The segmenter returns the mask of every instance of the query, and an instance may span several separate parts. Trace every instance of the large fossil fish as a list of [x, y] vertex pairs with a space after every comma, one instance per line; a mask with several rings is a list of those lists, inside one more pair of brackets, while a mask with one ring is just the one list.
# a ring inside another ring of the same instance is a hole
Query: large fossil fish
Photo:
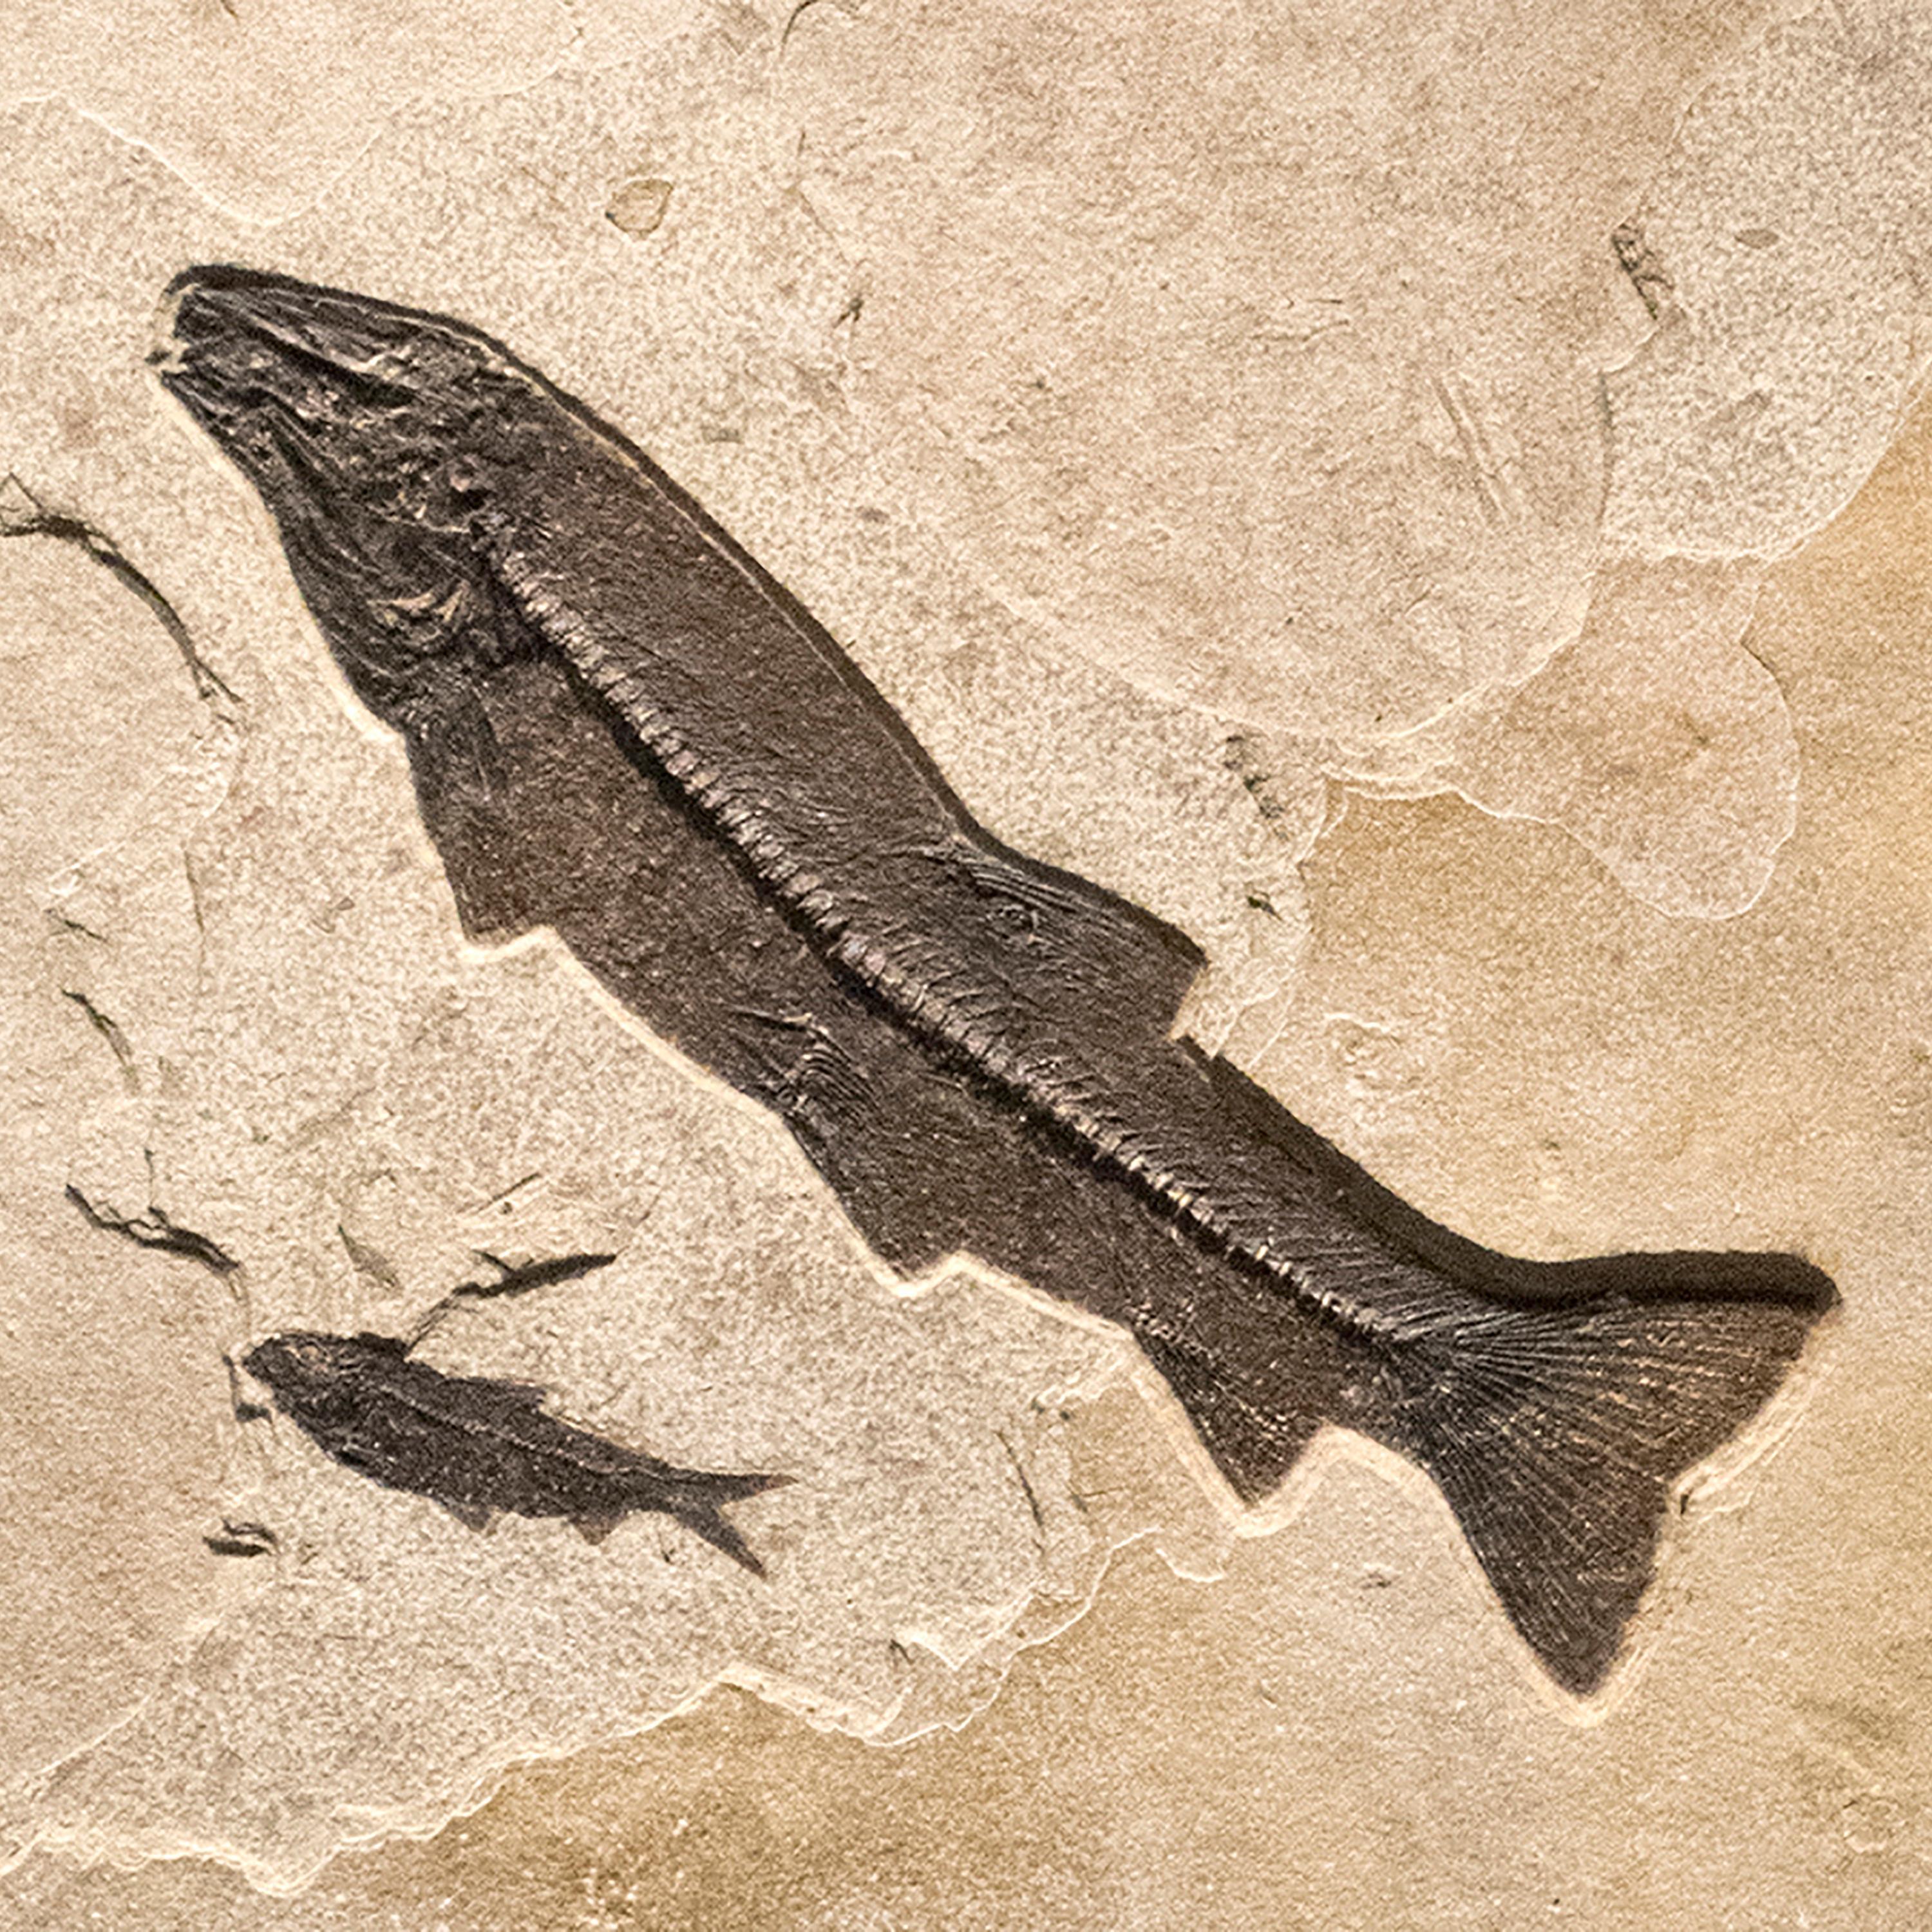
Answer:
[[1274, 1489], [1324, 1423], [1354, 1430], [1415, 1461], [1439, 1484], [1509, 1615], [1554, 1678], [1579, 1693], [1601, 1682], [1651, 1575], [1659, 1526], [1684, 1474], [1738, 1429], [1778, 1385], [1834, 1291], [1823, 1274], [1786, 1254], [1638, 1253], [1552, 1264], [1508, 1258], [1450, 1232], [1396, 1198], [1232, 1067], [1170, 1030], [1200, 956], [1184, 935], [1114, 895], [1005, 848], [976, 824], [892, 710], [813, 618], [648, 458], [495, 342], [459, 322], [278, 278], [214, 267], [189, 271], [171, 289], [161, 377], [261, 494], [327, 644], [361, 699], [406, 739], [421, 810], [473, 936], [550, 926], [616, 997], [688, 1056], [779, 1112], [879, 1253], [908, 1270], [967, 1251], [1129, 1330], [1174, 1392], [1233, 1490], [1250, 1502]]

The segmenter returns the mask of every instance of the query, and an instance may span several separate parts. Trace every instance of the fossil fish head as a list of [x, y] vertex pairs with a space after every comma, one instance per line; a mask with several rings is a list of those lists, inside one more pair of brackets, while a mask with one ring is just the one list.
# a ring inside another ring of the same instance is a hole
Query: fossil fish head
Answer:
[[400, 1355], [404, 1345], [385, 1337], [292, 1331], [272, 1336], [254, 1346], [242, 1359], [242, 1367], [273, 1393], [278, 1406], [292, 1415], [316, 1418], [356, 1399], [359, 1386], [380, 1362]]
[[520, 427], [542, 417], [542, 382], [484, 337], [441, 319], [285, 278], [220, 266], [186, 271], [169, 288], [160, 340], [150, 359], [164, 383], [242, 472], [272, 513], [300, 587], [359, 698], [389, 722], [407, 730], [467, 653], [500, 656], [514, 634], [481, 558], [490, 477], [517, 460]]

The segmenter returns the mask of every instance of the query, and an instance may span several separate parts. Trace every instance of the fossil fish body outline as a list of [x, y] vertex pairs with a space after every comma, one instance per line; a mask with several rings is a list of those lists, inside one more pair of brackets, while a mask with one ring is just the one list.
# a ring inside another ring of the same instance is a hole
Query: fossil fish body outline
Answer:
[[1404, 1203], [1232, 1066], [1172, 1031], [1202, 955], [1184, 934], [1112, 893], [1010, 850], [977, 825], [896, 714], [818, 622], [647, 456], [491, 338], [451, 320], [249, 270], [189, 270], [170, 290], [160, 377], [262, 496], [309, 608], [358, 698], [405, 738], [420, 808], [472, 937], [550, 926], [625, 1005], [694, 1060], [778, 1112], [881, 1256], [910, 1270], [963, 1250], [1126, 1328], [1166, 1381], [1236, 1495], [1252, 1503], [1276, 1488], [1323, 1424], [1352, 1428], [1421, 1466], [1439, 1486], [1510, 1618], [1556, 1683], [1582, 1694], [1602, 1684], [1653, 1572], [1654, 1544], [1677, 1486], [1777, 1390], [1835, 1290], [1809, 1262], [1778, 1253], [1633, 1253], [1550, 1263], [1508, 1257], [1452, 1232]]
[[413, 1358], [406, 1340], [380, 1334], [287, 1331], [255, 1344], [242, 1366], [270, 1390], [275, 1406], [333, 1460], [380, 1486], [430, 1498], [474, 1530], [488, 1530], [498, 1514], [568, 1519], [589, 1541], [599, 1542], [629, 1514], [646, 1511], [668, 1515], [759, 1576], [765, 1568], [721, 1508], [790, 1482], [788, 1475], [714, 1473], [680, 1468], [583, 1429], [549, 1412], [543, 1386], [493, 1378], [451, 1376]]

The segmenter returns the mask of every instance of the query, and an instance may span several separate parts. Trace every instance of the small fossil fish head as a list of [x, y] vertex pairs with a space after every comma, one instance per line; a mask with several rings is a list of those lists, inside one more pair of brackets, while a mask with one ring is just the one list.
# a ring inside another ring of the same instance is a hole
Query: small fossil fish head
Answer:
[[382, 1337], [292, 1331], [271, 1337], [254, 1346], [242, 1359], [242, 1367], [273, 1393], [278, 1406], [292, 1415], [314, 1418], [356, 1400], [359, 1387], [372, 1369], [386, 1358], [401, 1354], [403, 1345]]
[[189, 269], [170, 285], [153, 364], [164, 383], [244, 473], [274, 516], [292, 567], [338, 662], [366, 704], [405, 729], [466, 656], [501, 656], [511, 628], [482, 563], [480, 532], [488, 508], [489, 478], [515, 461], [514, 424], [529, 415], [536, 380], [485, 339], [453, 323], [347, 293], [230, 267]]

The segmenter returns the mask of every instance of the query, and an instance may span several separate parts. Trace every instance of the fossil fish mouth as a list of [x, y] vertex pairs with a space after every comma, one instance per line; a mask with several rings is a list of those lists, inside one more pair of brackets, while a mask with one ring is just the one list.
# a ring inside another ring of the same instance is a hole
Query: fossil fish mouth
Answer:
[[424, 340], [421, 327], [404, 326], [404, 311], [322, 291], [270, 272], [212, 266], [191, 268], [175, 278], [165, 292], [148, 362], [164, 384], [223, 445], [233, 449], [250, 419], [268, 416], [311, 428], [347, 404], [378, 411], [401, 412], [420, 402], [422, 386], [412, 365]]
[[365, 301], [354, 302], [269, 272], [212, 265], [191, 268], [176, 276], [164, 292], [150, 362], [164, 376], [199, 365], [208, 353], [242, 344], [296, 356], [348, 374], [368, 368], [385, 355], [393, 356], [406, 344], [400, 328], [382, 326], [388, 316], [381, 305]]
[[448, 488], [446, 452], [470, 415], [488, 406], [491, 362], [485, 346], [458, 326], [424, 328], [411, 312], [254, 269], [206, 265], [184, 270], [164, 291], [148, 362], [164, 386], [275, 512], [287, 555], [311, 606], [322, 611], [341, 665], [359, 694], [391, 722], [406, 726], [400, 706], [422, 692], [424, 664], [454, 641], [447, 616], [460, 610], [478, 566], [466, 526], [469, 506]]

